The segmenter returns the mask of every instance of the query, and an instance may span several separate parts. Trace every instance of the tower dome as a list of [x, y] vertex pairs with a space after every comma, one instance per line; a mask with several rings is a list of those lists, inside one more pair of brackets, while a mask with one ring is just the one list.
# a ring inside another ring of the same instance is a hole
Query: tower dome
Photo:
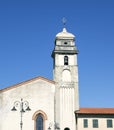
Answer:
[[76, 37], [71, 33], [67, 32], [66, 28], [63, 28], [62, 32], [61, 32], [56, 35], [56, 39], [74, 39]]

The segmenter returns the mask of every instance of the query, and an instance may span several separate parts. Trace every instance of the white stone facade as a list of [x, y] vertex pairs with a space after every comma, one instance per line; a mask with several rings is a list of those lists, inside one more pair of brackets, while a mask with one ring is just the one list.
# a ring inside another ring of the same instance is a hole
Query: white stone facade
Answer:
[[[63, 27], [63, 31], [57, 34], [55, 39], [56, 43], [55, 47], [53, 51], [52, 56], [54, 60], [54, 67], [53, 71], [54, 73], [53, 77], [54, 81], [51, 81], [47, 79], [40, 77], [35, 78], [31, 80], [18, 84], [2, 90], [0, 90], [0, 115], [2, 115], [2, 118], [0, 118], [0, 130], [7, 130], [11, 129], [16, 130], [20, 128], [22, 130], [22, 128], [28, 130], [47, 130], [48, 128], [54, 130], [54, 129], [69, 130], [74, 130], [75, 128], [75, 115], [74, 111], [78, 109], [79, 111], [78, 90], [78, 76], [77, 55], [77, 50], [75, 44], [75, 37], [73, 34], [66, 32], [68, 31], [64, 28]], [[25, 105], [26, 108], [26, 104], [24, 104], [26, 101], [30, 103], [29, 104], [31, 111], [27, 111], [22, 113], [18, 107], [20, 107], [19, 104], [14, 103], [15, 101], [19, 101], [21, 105], [21, 109]], [[37, 120], [43, 122], [42, 128], [39, 129], [38, 122]], [[18, 109], [18, 111], [11, 111], [11, 107], [15, 106], [13, 110]], [[38, 115], [39, 115], [39, 119], [38, 119]]]
[[[78, 51], [75, 44], [75, 36], [67, 31], [64, 27], [63, 31], [57, 34], [55, 40], [55, 45], [54, 49], [52, 53], [53, 63], [53, 81], [42, 77], [37, 77], [32, 79], [12, 86], [4, 89], [0, 90], [0, 130], [93, 130], [91, 129], [98, 130], [114, 130], [114, 109], [103, 109], [105, 108], [99, 109], [83, 108], [79, 108], [78, 73], [78, 68], [77, 57]], [[98, 128], [93, 128], [93, 119], [98, 119]], [[106, 123], [109, 118], [112, 122], [112, 127], [108, 128]], [[84, 127], [84, 119], [88, 120], [87, 121], [87, 127]], [[27, 112], [25, 109], [29, 106], [31, 110]], [[19, 108], [24, 108], [25, 112], [21, 112]], [[11, 108], [15, 109], [16, 107], [17, 111], [12, 111]], [[17, 105], [15, 101], [19, 101]], [[19, 102], [21, 105], [20, 107]]]
[[55, 121], [58, 123], [59, 127], [63, 130], [75, 130], [76, 128], [75, 118], [75, 114], [74, 112], [75, 110], [79, 110], [79, 106], [78, 83], [78, 74], [77, 55], [77, 50], [75, 44], [75, 37], [73, 34], [66, 32], [68, 31], [64, 28], [62, 32], [58, 33], [56, 36], [55, 43], [55, 47], [53, 53], [54, 64], [54, 68], [53, 73], [54, 71], [54, 79], [56, 87], [55, 95], [56, 101], [55, 108], [56, 114]]
[[[20, 128], [20, 118], [21, 120], [20, 113], [20, 106], [19, 109], [16, 111], [11, 111], [15, 101], [20, 101], [22, 97], [23, 99], [23, 101], [28, 101], [31, 109], [31, 111], [26, 111], [23, 115], [23, 130], [25, 129], [30, 130], [36, 130], [35, 121], [34, 121], [38, 113], [39, 112], [43, 114], [45, 121], [44, 127], [45, 129], [46, 130], [48, 129], [50, 123], [54, 124], [54, 99], [55, 87], [54, 82], [41, 77], [39, 77], [34, 79], [33, 79], [11, 87], [6, 89], [2, 90], [0, 94], [0, 116], [1, 114], [0, 123], [0, 130], [19, 130]], [[52, 124], [52, 130], [54, 126]]]

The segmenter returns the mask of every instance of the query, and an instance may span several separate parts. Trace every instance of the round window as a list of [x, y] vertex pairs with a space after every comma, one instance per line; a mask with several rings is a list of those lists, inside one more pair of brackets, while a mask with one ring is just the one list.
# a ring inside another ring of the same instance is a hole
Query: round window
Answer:
[[64, 42], [65, 46], [67, 43], [68, 42]]

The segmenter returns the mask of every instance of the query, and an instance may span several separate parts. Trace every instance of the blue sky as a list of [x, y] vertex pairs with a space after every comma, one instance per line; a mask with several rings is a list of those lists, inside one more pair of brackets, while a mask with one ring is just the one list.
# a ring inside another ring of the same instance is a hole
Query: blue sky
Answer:
[[79, 51], [78, 57], [79, 73], [79, 81], [80, 103], [80, 107], [114, 107], [114, 0], [47, 0], [13, 0], [1, 0], [0, 3], [0, 67], [0, 89], [4, 88], [23, 81], [39, 76], [45, 77], [49, 79], [53, 79], [52, 68], [53, 70], [53, 61], [51, 57], [51, 53], [54, 47], [54, 42], [55, 36], [58, 32], [62, 31], [63, 25], [61, 21], [64, 16], [67, 20], [66, 27], [69, 32], [73, 33], [76, 37], [76, 45]]

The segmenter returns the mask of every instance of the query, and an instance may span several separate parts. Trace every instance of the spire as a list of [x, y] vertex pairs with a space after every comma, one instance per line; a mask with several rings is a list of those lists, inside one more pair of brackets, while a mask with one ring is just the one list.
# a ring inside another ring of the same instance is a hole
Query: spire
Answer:
[[62, 31], [60, 32], [56, 35], [56, 39], [71, 39], [75, 40], [75, 36], [71, 33], [68, 32], [65, 26], [66, 26], [66, 20], [67, 22], [66, 18], [63, 17], [62, 20], [63, 26], [64, 26]]
[[66, 33], [67, 32], [66, 28], [63, 28], [63, 32]]

